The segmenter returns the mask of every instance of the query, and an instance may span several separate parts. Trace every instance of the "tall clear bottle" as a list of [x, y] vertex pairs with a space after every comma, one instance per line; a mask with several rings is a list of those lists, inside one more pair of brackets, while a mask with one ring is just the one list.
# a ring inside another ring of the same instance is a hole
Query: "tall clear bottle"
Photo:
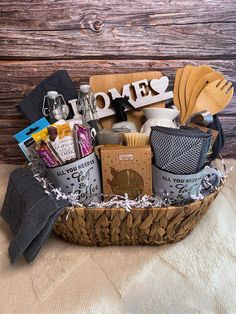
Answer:
[[90, 131], [93, 144], [93, 146], [97, 145], [97, 132], [102, 130], [103, 128], [98, 116], [96, 107], [94, 94], [92, 92], [89, 84], [82, 84], [79, 89], [79, 93], [78, 106], [79, 111], [82, 115], [84, 124], [89, 126], [90, 127]]

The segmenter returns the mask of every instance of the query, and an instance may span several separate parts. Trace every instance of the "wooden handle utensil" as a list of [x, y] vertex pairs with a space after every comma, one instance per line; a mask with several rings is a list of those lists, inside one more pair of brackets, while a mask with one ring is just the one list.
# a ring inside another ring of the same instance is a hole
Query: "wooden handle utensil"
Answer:
[[225, 108], [232, 98], [234, 91], [234, 89], [231, 82], [227, 82], [224, 78], [223, 80], [220, 80], [214, 81], [210, 83], [203, 89], [199, 95], [195, 104], [194, 109], [192, 113], [199, 112], [204, 110], [208, 110], [213, 116]]
[[224, 79], [224, 77], [221, 73], [217, 72], [212, 72], [203, 76], [196, 84], [191, 94], [187, 109], [186, 115], [182, 121], [183, 124], [188, 120], [191, 115], [192, 115], [197, 98], [205, 86], [211, 82], [221, 79]]
[[177, 69], [175, 78], [174, 87], [174, 96], [173, 101], [174, 99], [174, 105], [178, 108], [176, 109], [180, 110], [180, 106], [179, 91], [179, 86], [181, 78], [183, 71], [183, 70], [184, 69], [181, 68]]
[[186, 85], [186, 104], [187, 108], [190, 100], [190, 97], [194, 88], [200, 79], [204, 76], [209, 73], [214, 72], [214, 70], [209, 66], [205, 65], [201, 65], [197, 67], [195, 67], [190, 75]]
[[186, 84], [191, 74], [195, 67], [191, 65], [188, 65], [184, 67], [180, 82], [179, 87], [179, 91], [180, 109], [181, 113], [180, 117], [181, 123], [184, 118], [186, 114], [187, 110], [185, 95], [186, 88]]

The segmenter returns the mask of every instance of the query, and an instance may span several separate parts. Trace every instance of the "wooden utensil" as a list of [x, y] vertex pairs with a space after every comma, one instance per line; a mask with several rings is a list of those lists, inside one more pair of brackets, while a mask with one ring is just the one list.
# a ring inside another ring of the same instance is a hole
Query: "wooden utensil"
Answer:
[[187, 110], [186, 101], [185, 96], [186, 84], [190, 75], [194, 69], [195, 67], [196, 66], [188, 65], [184, 67], [181, 78], [179, 86], [179, 94], [180, 106], [181, 116], [180, 117], [181, 123], [184, 118], [186, 114]]
[[198, 81], [205, 75], [208, 73], [214, 72], [214, 70], [209, 66], [205, 65], [201, 65], [193, 69], [192, 73], [190, 75], [186, 85], [186, 106], [188, 107], [189, 102], [191, 94]]
[[176, 109], [180, 110], [180, 106], [179, 93], [179, 86], [181, 78], [183, 72], [183, 68], [178, 68], [180, 69], [177, 69], [175, 77], [174, 88], [174, 96], [173, 101], [174, 99], [174, 105], [178, 108]]
[[225, 108], [232, 98], [234, 90], [234, 89], [231, 82], [227, 82], [227, 80], [223, 79], [224, 80], [220, 80], [214, 81], [210, 83], [205, 87], [204, 88], [199, 95], [195, 104], [194, 109], [192, 113], [201, 112], [199, 111], [207, 110], [213, 115], [214, 115], [219, 112]]
[[209, 83], [215, 81], [219, 79], [224, 79], [224, 77], [221, 73], [217, 72], [212, 72], [205, 75], [198, 81], [191, 94], [190, 99], [188, 105], [186, 114], [182, 122], [184, 124], [189, 118], [192, 114], [194, 112], [192, 112], [196, 102], [197, 98], [204, 87]]

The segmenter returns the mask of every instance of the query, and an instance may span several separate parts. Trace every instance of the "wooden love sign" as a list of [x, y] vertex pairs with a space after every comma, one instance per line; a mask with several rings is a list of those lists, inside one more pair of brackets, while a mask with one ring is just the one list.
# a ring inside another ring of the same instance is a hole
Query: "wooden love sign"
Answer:
[[161, 76], [161, 72], [141, 72], [139, 73], [124, 74], [106, 75], [98, 75], [90, 77], [90, 82], [91, 88], [94, 93], [96, 101], [97, 109], [99, 118], [102, 118], [114, 115], [114, 110], [110, 106], [111, 100], [120, 97], [129, 96], [129, 102], [137, 109], [148, 105], [152, 105], [163, 101], [169, 99], [173, 98], [173, 91], [165, 92], [169, 84], [169, 79], [165, 76]]

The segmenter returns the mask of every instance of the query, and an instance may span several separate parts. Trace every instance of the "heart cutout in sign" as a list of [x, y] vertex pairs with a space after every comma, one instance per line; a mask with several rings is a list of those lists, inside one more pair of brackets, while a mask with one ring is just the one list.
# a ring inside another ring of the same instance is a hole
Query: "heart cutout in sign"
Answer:
[[159, 79], [153, 79], [150, 81], [150, 85], [153, 90], [159, 94], [164, 94], [169, 84], [169, 80], [167, 76], [164, 76]]

